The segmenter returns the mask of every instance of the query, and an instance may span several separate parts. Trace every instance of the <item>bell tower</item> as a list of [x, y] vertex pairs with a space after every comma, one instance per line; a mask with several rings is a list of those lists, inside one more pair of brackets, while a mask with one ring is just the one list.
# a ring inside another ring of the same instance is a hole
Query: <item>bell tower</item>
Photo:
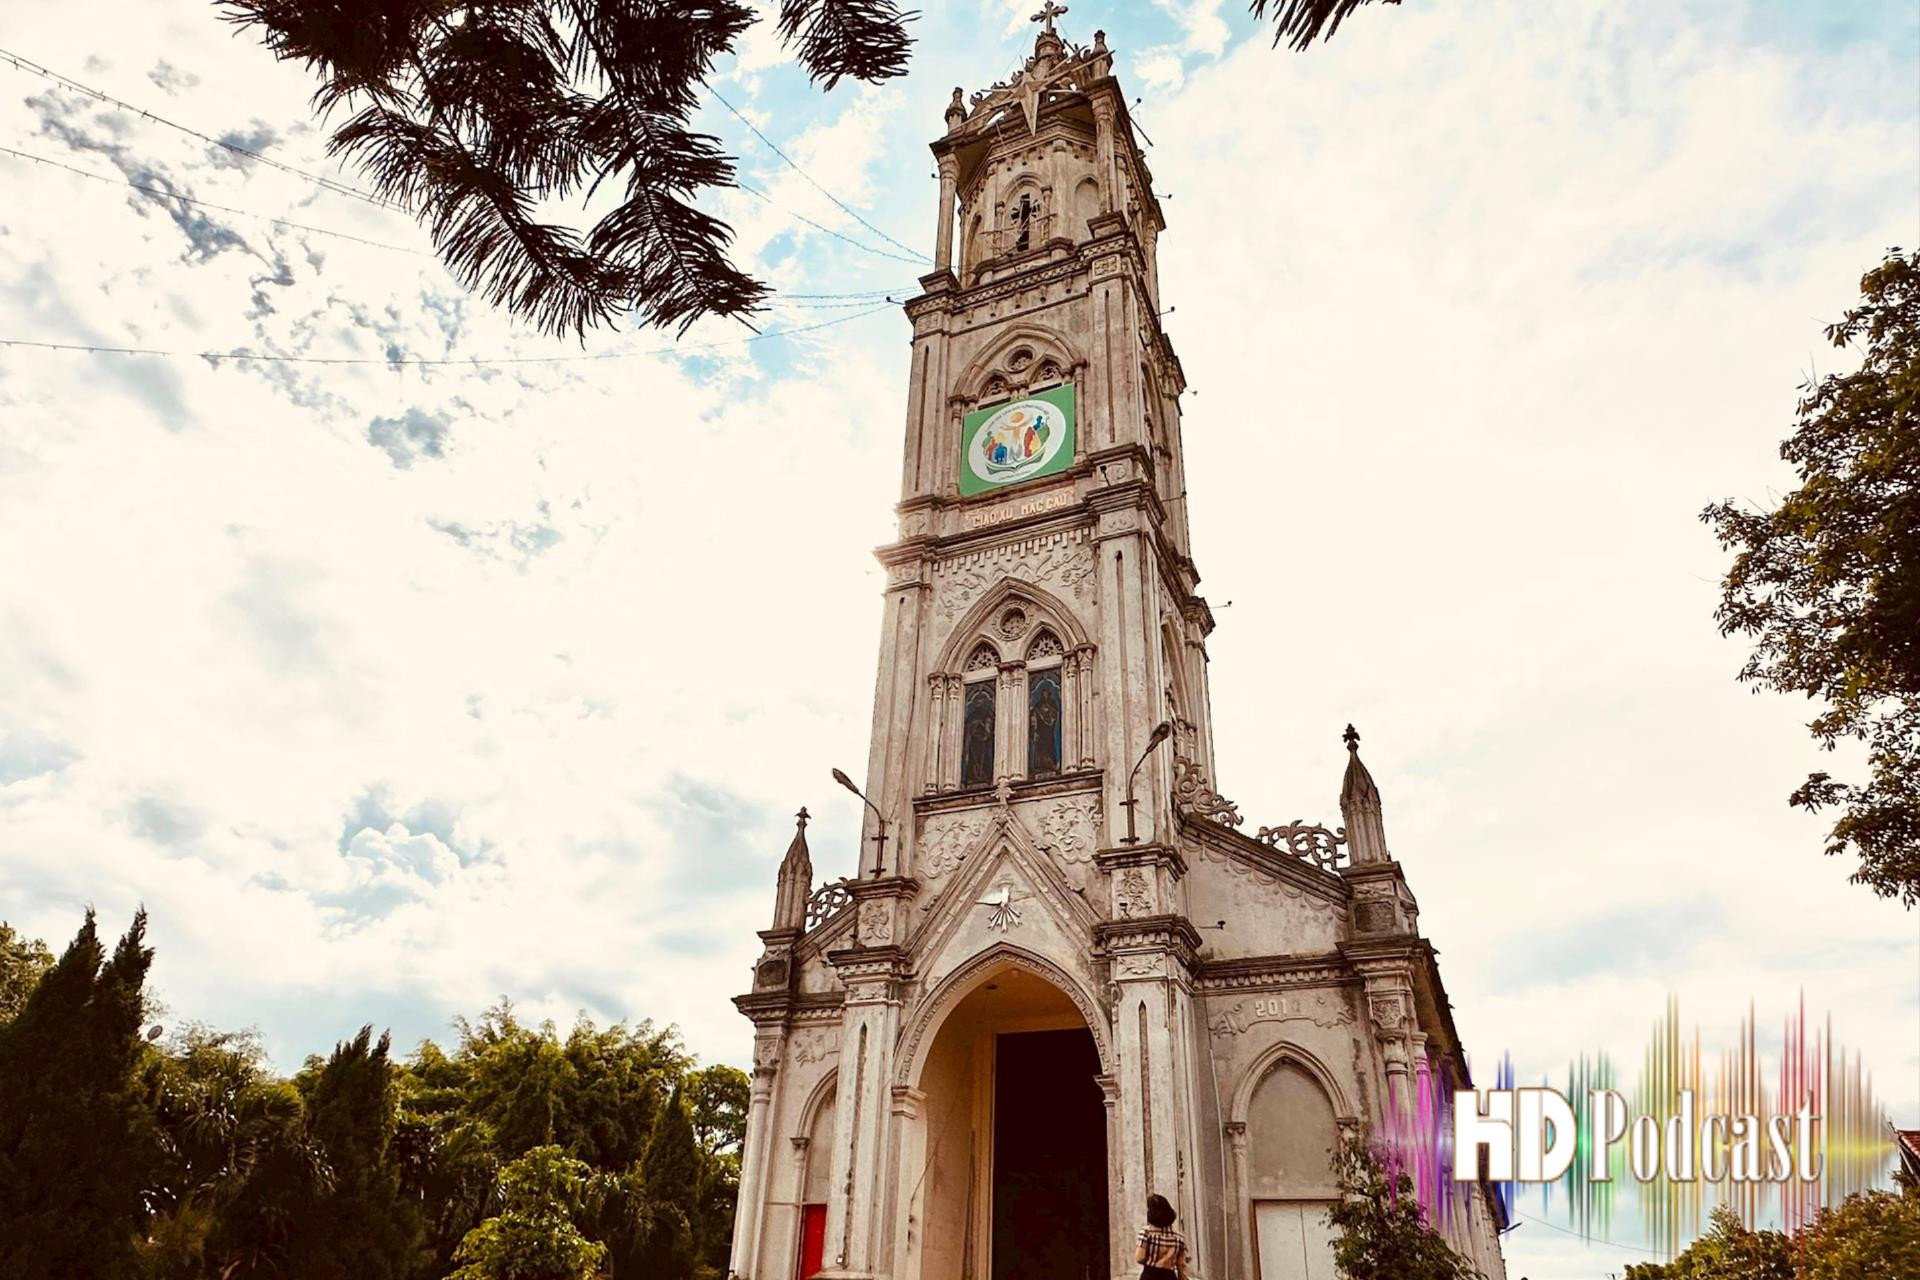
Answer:
[[[948, 104], [945, 135], [932, 144], [940, 175], [935, 269], [906, 310], [913, 327], [898, 540], [878, 553], [890, 574], [867, 788], [882, 812], [903, 815], [920, 800], [1006, 783], [1018, 798], [1073, 774], [1096, 772], [1103, 823], [1124, 822], [1127, 769], [1159, 722], [1172, 723], [1177, 753], [1204, 771], [1212, 762], [1203, 643], [1212, 623], [1189, 550], [1180, 423], [1181, 365], [1158, 321], [1157, 240], [1165, 223], [1101, 32], [1089, 48], [1069, 48], [1051, 25], [1060, 8], [1049, 3], [1031, 58], [1010, 81]], [[1142, 769], [1137, 827], [1168, 803], [1172, 767], [1165, 760]], [[896, 819], [898, 870], [912, 875], [926, 860], [924, 827]], [[1108, 845], [1124, 832], [1103, 826], [1095, 838]]]
[[[1332, 1273], [1323, 1209], [1333, 1193], [1324, 1155], [1343, 1131], [1405, 1132], [1444, 1080], [1466, 1080], [1464, 1059], [1401, 866], [1387, 852], [1379, 795], [1351, 737], [1343, 803], [1355, 832], [1298, 822], [1245, 834], [1237, 807], [1216, 793], [1206, 643], [1214, 624], [1190, 548], [1181, 413], [1184, 372], [1161, 323], [1157, 246], [1166, 224], [1103, 32], [1077, 47], [1055, 30], [1064, 6], [1045, 0], [1031, 54], [1008, 80], [950, 100], [932, 150], [939, 172], [934, 268], [904, 310], [912, 327], [896, 537], [875, 553], [887, 571], [861, 836], [851, 876], [816, 886], [803, 830], [786, 852], [750, 992], [735, 1003], [755, 1023], [753, 1077], [731, 1268], [743, 1280], [1027, 1280], [1041, 1275], [1100, 1280], [1132, 1275], [1132, 1236], [1149, 1193], [1173, 1202], [1202, 1275], [1249, 1280]], [[1422, 1190], [1453, 1206], [1448, 1234], [1499, 1280], [1498, 1203], [1480, 1188]]]

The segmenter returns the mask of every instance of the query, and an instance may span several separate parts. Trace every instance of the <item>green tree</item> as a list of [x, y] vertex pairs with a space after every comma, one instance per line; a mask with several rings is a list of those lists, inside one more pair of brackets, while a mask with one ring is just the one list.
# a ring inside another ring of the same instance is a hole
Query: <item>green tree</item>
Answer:
[[43, 974], [52, 967], [53, 957], [44, 943], [38, 939], [23, 938], [6, 921], [0, 921], [0, 1023], [9, 1022], [24, 1007], [27, 998]]
[[605, 1245], [584, 1235], [575, 1222], [576, 1216], [588, 1211], [597, 1191], [594, 1171], [585, 1163], [567, 1156], [558, 1145], [532, 1148], [500, 1172], [500, 1198], [504, 1207], [465, 1235], [454, 1256], [461, 1265], [447, 1280], [591, 1280], [600, 1273], [609, 1255]]
[[1831, 855], [1853, 850], [1861, 862], [1852, 879], [1911, 906], [1920, 899], [1920, 257], [1894, 250], [1862, 279], [1863, 302], [1825, 332], [1835, 347], [1859, 351], [1859, 368], [1809, 383], [1799, 404], [1796, 431], [1781, 445], [1782, 456], [1797, 468], [1801, 485], [1768, 511], [1723, 502], [1703, 512], [1723, 547], [1737, 548], [1716, 616], [1723, 634], [1749, 635], [1756, 643], [1739, 679], [1825, 704], [1809, 728], [1829, 751], [1843, 740], [1865, 744], [1866, 781], [1849, 783], [1816, 771], [1789, 798], [1794, 806], [1839, 812], [1825, 849]]
[[1402, 1171], [1390, 1176], [1364, 1138], [1349, 1135], [1332, 1151], [1332, 1164], [1341, 1197], [1328, 1209], [1327, 1219], [1340, 1233], [1335, 1245], [1335, 1266], [1344, 1280], [1480, 1280], [1481, 1273], [1426, 1224], [1417, 1202], [1411, 1177]]
[[657, 1116], [639, 1170], [648, 1210], [630, 1263], [624, 1261], [616, 1270], [619, 1275], [687, 1277], [695, 1273], [702, 1216], [704, 1169], [690, 1114], [678, 1086]]
[[647, 1236], [652, 1212], [638, 1168], [658, 1115], [674, 1087], [693, 1067], [675, 1032], [645, 1023], [599, 1027], [582, 1017], [563, 1039], [549, 1021], [535, 1026], [520, 1022], [504, 1000], [474, 1020], [458, 1020], [459, 1041], [449, 1053], [426, 1041], [402, 1072], [402, 1116], [396, 1140], [412, 1179], [426, 1197], [433, 1251], [444, 1269], [467, 1234], [499, 1211], [497, 1175], [501, 1166], [536, 1148], [552, 1144], [609, 1180], [588, 1224], [629, 1265]]
[[1882, 1191], [1852, 1195], [1838, 1207], [1826, 1209], [1800, 1235], [1806, 1258], [1805, 1280], [1903, 1280], [1920, 1275], [1920, 1199]]
[[1734, 1210], [1722, 1204], [1710, 1214], [1708, 1230], [1670, 1263], [1641, 1263], [1629, 1265], [1623, 1280], [1794, 1280], [1795, 1270], [1790, 1241], [1780, 1231], [1748, 1230]]
[[741, 1156], [751, 1084], [746, 1072], [724, 1064], [715, 1064], [687, 1075], [685, 1089], [693, 1130], [704, 1164], [694, 1246], [701, 1266], [717, 1274], [725, 1274], [729, 1259], [732, 1225], [737, 1202]]
[[[702, 190], [734, 185], [734, 166], [713, 138], [690, 128], [701, 87], [757, 15], [737, 0], [688, 5], [641, 4], [633, 0], [384, 0], [350, 5], [331, 0], [219, 0], [225, 19], [257, 32], [276, 57], [305, 62], [321, 79], [315, 102], [321, 114], [345, 113], [329, 147], [358, 161], [380, 199], [404, 206], [427, 225], [444, 265], [464, 284], [548, 333], [573, 333], [629, 317], [639, 324], [685, 326], [703, 315], [745, 316], [758, 308], [768, 290], [728, 260], [731, 228], [696, 207]], [[910, 53], [909, 14], [890, 0], [781, 0], [777, 28], [802, 65], [830, 90], [843, 78], [875, 83], [904, 73]], [[1251, 12], [1275, 23], [1275, 40], [1303, 49], [1370, 0], [1251, 0]], [[546, 214], [559, 203], [585, 202], [604, 186], [619, 193], [614, 207], [587, 229], [558, 224]]]
[[397, 1088], [386, 1034], [374, 1042], [370, 1027], [363, 1027], [353, 1040], [340, 1043], [325, 1064], [313, 1059], [296, 1080], [305, 1105], [308, 1136], [325, 1154], [332, 1185], [282, 1219], [286, 1228], [284, 1239], [271, 1242], [283, 1260], [283, 1274], [305, 1280], [399, 1280], [410, 1275], [427, 1254], [425, 1223], [418, 1192], [402, 1183], [400, 1154], [394, 1143], [398, 1122]]
[[156, 1175], [145, 1196], [154, 1216], [148, 1227], [149, 1267], [155, 1280], [213, 1274], [236, 1277], [275, 1273], [284, 1266], [292, 1220], [332, 1189], [332, 1173], [325, 1153], [307, 1130], [304, 1102], [292, 1084], [269, 1075], [257, 1034], [217, 1032], [197, 1025], [176, 1032], [164, 1053], [151, 1054], [148, 1066], [149, 1093], [163, 1150]]
[[160, 1156], [142, 1081], [144, 982], [153, 954], [144, 944], [146, 916], [142, 909], [109, 957], [100, 941], [91, 909], [73, 941], [33, 988], [15, 1018], [0, 1025], [0, 1237], [0, 1276], [82, 1276], [103, 1280], [135, 1276], [142, 1268], [139, 1244], [148, 1217], [143, 1196]]

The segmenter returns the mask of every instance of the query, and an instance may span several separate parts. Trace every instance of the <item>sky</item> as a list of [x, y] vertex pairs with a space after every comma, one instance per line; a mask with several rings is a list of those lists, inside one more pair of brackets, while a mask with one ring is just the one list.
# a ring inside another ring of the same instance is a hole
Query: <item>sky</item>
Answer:
[[[811, 88], [763, 21], [712, 82], [805, 176], [714, 99], [700, 115], [760, 193], [715, 193], [742, 262], [785, 296], [754, 343], [737, 323], [705, 321], [685, 336], [602, 330], [578, 344], [539, 338], [463, 293], [409, 220], [0, 62], [0, 145], [92, 176], [0, 153], [0, 340], [374, 360], [368, 364], [236, 362], [0, 347], [0, 916], [59, 947], [91, 903], [116, 934], [144, 902], [168, 1018], [258, 1029], [282, 1070], [372, 1022], [408, 1047], [505, 996], [534, 1017], [670, 1021], [704, 1059], [745, 1062], [751, 1030], [727, 1000], [745, 987], [796, 808], [808, 806], [817, 872], [851, 873], [858, 813], [827, 771], [864, 767], [882, 580], [870, 549], [892, 537], [908, 353], [905, 318], [851, 294], [908, 293], [920, 268], [888, 240], [930, 249], [936, 188], [928, 151], [950, 91], [1000, 80], [1031, 45], [1030, 0], [926, 5], [910, 75], [882, 87]], [[1804, 733], [1809, 707], [1737, 685], [1743, 651], [1711, 618], [1726, 559], [1697, 515], [1723, 497], [1765, 502], [1793, 484], [1777, 453], [1804, 378], [1845, 366], [1820, 337], [1888, 246], [1920, 242], [1920, 27], [1909, 3], [1507, 1], [1369, 8], [1308, 53], [1274, 50], [1256, 21], [1222, 0], [1105, 6], [1076, 0], [1063, 34], [1109, 32], [1164, 204], [1164, 320], [1189, 377], [1185, 427], [1194, 549], [1220, 624], [1209, 646], [1220, 787], [1256, 824], [1336, 819], [1344, 725], [1354, 722], [1471, 1053], [1537, 1079], [1585, 1051], [1635, 1062], [1669, 995], [1712, 1046], [1753, 1006], [1765, 1037], [1803, 997], [1865, 1061], [1894, 1114], [1920, 1124], [1920, 922], [1820, 854], [1825, 826], [1784, 799], [1821, 757]], [[101, 4], [86, 24], [47, 0], [15, 0], [0, 18], [0, 48], [179, 124], [344, 183], [308, 110], [312, 81], [197, 5]], [[1643, 1257], [1636, 1234], [1589, 1245], [1529, 1220], [1506, 1241], [1512, 1276], [1596, 1278]], [[246, 212], [157, 204], [128, 181]]]

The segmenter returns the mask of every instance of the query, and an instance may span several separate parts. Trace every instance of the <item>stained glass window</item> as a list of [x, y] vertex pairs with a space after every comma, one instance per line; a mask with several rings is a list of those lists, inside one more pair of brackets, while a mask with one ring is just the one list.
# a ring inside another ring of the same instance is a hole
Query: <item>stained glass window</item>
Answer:
[[1060, 772], [1062, 746], [1061, 673], [1058, 667], [1029, 672], [1028, 763], [1028, 776], [1040, 776]]
[[964, 707], [961, 782], [962, 786], [986, 785], [994, 781], [996, 682], [993, 678], [970, 682], [966, 687]]

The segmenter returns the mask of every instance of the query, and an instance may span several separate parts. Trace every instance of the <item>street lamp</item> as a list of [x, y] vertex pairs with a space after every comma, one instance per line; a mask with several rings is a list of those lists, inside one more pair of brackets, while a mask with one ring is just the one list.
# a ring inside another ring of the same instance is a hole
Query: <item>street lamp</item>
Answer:
[[1151, 732], [1145, 747], [1128, 776], [1126, 799], [1124, 803], [1128, 816], [1127, 834], [1121, 842], [1131, 846], [1139, 842], [1135, 829], [1135, 808], [1134, 783], [1139, 769], [1151, 753], [1172, 734], [1172, 724], [1168, 721], [1162, 721]]
[[866, 797], [844, 772], [834, 767], [831, 771], [833, 779], [840, 785], [860, 798], [875, 815], [878, 825], [878, 833], [874, 838], [876, 845], [876, 860], [872, 875], [877, 879], [882, 875], [887, 822], [886, 818], [870, 799]]

